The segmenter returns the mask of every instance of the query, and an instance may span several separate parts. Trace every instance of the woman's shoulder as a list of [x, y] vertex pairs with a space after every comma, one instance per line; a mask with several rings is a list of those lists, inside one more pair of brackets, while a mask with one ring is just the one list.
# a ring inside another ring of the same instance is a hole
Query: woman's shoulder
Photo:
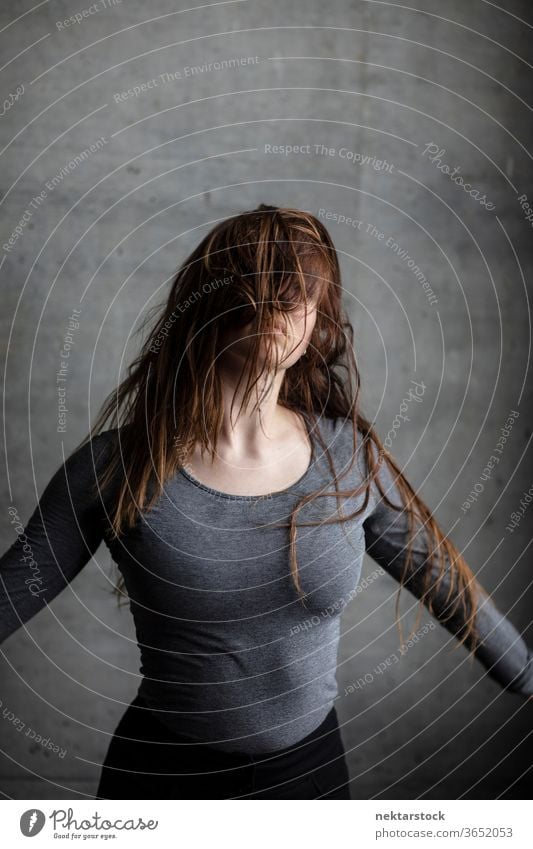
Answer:
[[[373, 439], [367, 439], [365, 444], [365, 430], [349, 416], [322, 416], [316, 420], [326, 445], [335, 460], [343, 466], [353, 468], [353, 474], [359, 479], [366, 479], [369, 474], [369, 465], [367, 457], [368, 452], [371, 456], [372, 466], [378, 466], [377, 476], [383, 486], [387, 489], [394, 489], [396, 477], [389, 468], [383, 457], [380, 458], [380, 450]], [[374, 480], [371, 489], [372, 496], [378, 497]], [[355, 459], [352, 467], [351, 462], [355, 455]]]
[[355, 454], [354, 468], [360, 476], [364, 473], [364, 453], [362, 447], [363, 434], [351, 417], [341, 416], [324, 415], [316, 418], [316, 423], [325, 445], [332, 456], [344, 466], [350, 464]]
[[94, 434], [89, 433], [70, 453], [65, 463], [68, 470], [92, 472], [99, 471], [104, 467], [116, 450], [120, 451], [121, 440], [127, 432], [128, 425], [106, 429]]
[[120, 437], [121, 428], [111, 428], [92, 434], [87, 434], [84, 438], [70, 454], [68, 459], [71, 460], [75, 459], [82, 463], [95, 454], [101, 454], [116, 444]]
[[359, 448], [362, 436], [362, 433], [355, 423], [352, 418], [344, 416], [335, 416], [328, 414], [329, 415], [316, 416], [316, 422], [323, 437], [329, 441], [332, 447], [335, 446], [337, 450], [352, 450], [355, 445], [356, 450]]

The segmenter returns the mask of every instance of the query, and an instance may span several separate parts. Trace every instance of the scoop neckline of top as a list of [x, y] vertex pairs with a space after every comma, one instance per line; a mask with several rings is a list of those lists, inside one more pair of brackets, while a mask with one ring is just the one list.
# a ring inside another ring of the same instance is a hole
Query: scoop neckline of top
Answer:
[[288, 494], [304, 482], [311, 473], [314, 467], [316, 458], [315, 441], [315, 435], [305, 411], [299, 411], [302, 416], [310, 438], [312, 451], [310, 461], [308, 467], [299, 479], [282, 490], [277, 490], [269, 493], [258, 495], [246, 495], [234, 494], [215, 489], [203, 483], [193, 476], [182, 466], [179, 471], [187, 480], [198, 488], [203, 490], [222, 499], [242, 501], [269, 499], [281, 496]]

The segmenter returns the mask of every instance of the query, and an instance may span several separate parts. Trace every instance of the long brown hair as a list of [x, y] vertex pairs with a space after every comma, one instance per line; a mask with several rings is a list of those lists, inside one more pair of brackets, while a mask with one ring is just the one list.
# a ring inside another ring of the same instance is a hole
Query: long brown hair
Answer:
[[[120, 438], [98, 484], [102, 491], [120, 473], [120, 484], [111, 519], [112, 535], [116, 538], [135, 523], [140, 511], [148, 511], [160, 496], [165, 481], [185, 465], [195, 444], [214, 456], [223, 416], [221, 385], [216, 363], [225, 330], [251, 324], [249, 356], [242, 373], [248, 375], [241, 406], [245, 406], [259, 378], [278, 361], [278, 346], [268, 344], [263, 370], [258, 368], [259, 350], [266, 334], [267, 343], [281, 314], [313, 299], [317, 306], [317, 320], [306, 351], [286, 372], [277, 402], [288, 409], [300, 413], [352, 420], [354, 434], [352, 464], [360, 438], [367, 475], [359, 489], [340, 490], [334, 461], [317, 428], [316, 434], [328, 460], [335, 491], [311, 493], [300, 499], [285, 527], [289, 527], [291, 578], [305, 606], [296, 559], [296, 518], [303, 505], [318, 497], [336, 494], [337, 500], [364, 493], [363, 505], [350, 515], [332, 515], [326, 522], [347, 522], [366, 508], [373, 480], [388, 507], [407, 511], [409, 538], [395, 612], [402, 643], [402, 632], [398, 614], [400, 593], [411, 564], [413, 539], [416, 523], [421, 521], [429, 545], [421, 601], [442, 623], [456, 614], [459, 604], [463, 605], [464, 635], [454, 648], [464, 642], [474, 652], [478, 638], [475, 623], [478, 594], [488, 596], [453, 543], [441, 531], [433, 515], [390, 456], [370, 422], [359, 410], [360, 376], [354, 354], [353, 329], [343, 309], [341, 275], [336, 249], [324, 224], [307, 211], [263, 205], [221, 221], [212, 228], [179, 268], [165, 303], [154, 308], [159, 313], [125, 379], [106, 399], [86, 442], [109, 423], [120, 429]], [[393, 474], [403, 504], [395, 506], [385, 494], [377, 474], [384, 460]], [[432, 602], [447, 569], [448, 559], [450, 585], [445, 608], [434, 611]], [[125, 597], [122, 575], [113, 591]], [[432, 564], [438, 563], [438, 575], [432, 584]], [[153, 319], [149, 314], [141, 330]]]

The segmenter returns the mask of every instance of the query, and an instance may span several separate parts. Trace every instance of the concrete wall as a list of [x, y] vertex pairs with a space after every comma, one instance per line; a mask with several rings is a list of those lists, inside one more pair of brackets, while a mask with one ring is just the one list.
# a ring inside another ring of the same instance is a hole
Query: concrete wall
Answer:
[[[2, 347], [5, 399], [1, 550], [14, 541], [6, 509], [13, 503], [26, 520], [51, 474], [84, 434], [136, 348], [132, 332], [148, 308], [162, 299], [176, 266], [215, 221], [262, 202], [306, 208], [326, 218], [342, 258], [346, 304], [355, 328], [366, 410], [385, 439], [413, 379], [425, 384], [423, 400], [394, 434], [393, 452], [495, 599], [520, 631], [529, 626], [531, 601], [527, 514], [513, 534], [504, 529], [531, 482], [531, 382], [529, 378], [531, 231], [518, 197], [533, 198], [531, 155], [531, 8], [525, 0], [507, 0], [504, 12], [491, 3], [429, 0], [421, 12], [392, 2], [228, 2], [190, 11], [190, 2], [42, 3], [4, 1], [0, 11], [4, 57], [2, 93], [9, 100], [2, 116], [3, 180], [1, 245]], [[371, 672], [399, 649], [393, 607], [398, 585], [384, 574], [353, 602], [343, 619], [337, 708], [348, 755], [354, 798], [522, 798], [530, 759], [523, 741], [529, 731], [528, 706], [466, 663], [466, 650], [450, 653], [451, 635], [438, 625], [381, 675]], [[7, 798], [91, 798], [111, 734], [138, 686], [138, 652], [129, 610], [118, 611], [108, 589], [117, 574], [104, 545], [66, 591], [1, 647], [1, 700], [28, 727], [66, 751], [62, 758], [1, 721], [0, 791]], [[82, 310], [68, 365], [66, 433], [57, 433], [59, 354], [73, 308]], [[460, 508], [481, 476], [511, 410], [520, 411], [500, 462], [467, 513]], [[415, 622], [414, 598], [403, 591], [404, 634]], [[310, 145], [291, 155], [272, 152], [268, 145]], [[347, 685], [367, 674], [373, 681], [345, 697]], [[444, 171], [444, 164], [472, 186], [470, 195]], [[246, 56], [240, 67], [198, 67]], [[432, 621], [425, 608], [419, 625]]]

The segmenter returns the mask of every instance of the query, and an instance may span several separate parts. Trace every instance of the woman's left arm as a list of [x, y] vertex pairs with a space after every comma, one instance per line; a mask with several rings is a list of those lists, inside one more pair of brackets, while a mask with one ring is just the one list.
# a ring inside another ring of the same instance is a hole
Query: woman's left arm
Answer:
[[[487, 673], [505, 689], [533, 699], [533, 653], [512, 623], [496, 606], [492, 600], [478, 594], [478, 610], [476, 616], [476, 626], [480, 641], [474, 655], [487, 668]], [[363, 523], [367, 553], [399, 582], [404, 572], [407, 553], [408, 528], [406, 511], [395, 511], [384, 502], [373, 481], [372, 486], [375, 500], [372, 511]], [[446, 558], [446, 570], [437, 590], [429, 593], [437, 619], [444, 618], [454, 609], [453, 616], [440, 623], [456, 636], [461, 636], [466, 623], [462, 603], [454, 598], [447, 598], [450, 587], [450, 564]], [[418, 521], [412, 549], [412, 559], [409, 570], [403, 581], [405, 587], [419, 599], [424, 590], [424, 574], [430, 566], [424, 528]], [[402, 501], [395, 483], [395, 478], [383, 459], [378, 475], [386, 495], [393, 504], [400, 505]], [[433, 561], [431, 587], [438, 574], [438, 564]], [[470, 649], [471, 643], [468, 637], [463, 643]]]

